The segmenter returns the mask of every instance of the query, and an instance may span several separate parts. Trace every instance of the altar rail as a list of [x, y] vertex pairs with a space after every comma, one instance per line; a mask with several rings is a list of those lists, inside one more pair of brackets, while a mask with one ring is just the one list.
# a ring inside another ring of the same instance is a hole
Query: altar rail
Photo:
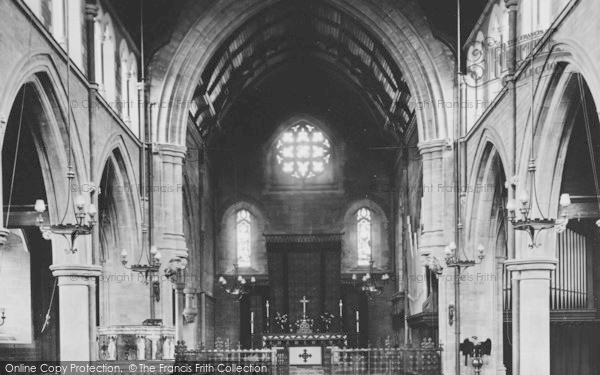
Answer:
[[431, 348], [383, 348], [349, 349], [331, 348], [331, 375], [425, 375], [439, 375], [442, 373], [441, 368], [441, 349]]
[[[343, 349], [335, 347], [329, 347], [324, 349], [323, 364], [324, 375], [441, 375], [441, 349], [431, 347], [411, 348], [393, 348], [389, 347], [356, 349]], [[215, 365], [229, 362], [244, 365], [266, 365], [269, 369], [269, 374], [280, 375], [286, 375], [290, 373], [287, 349], [283, 348], [259, 349], [204, 349], [188, 350], [183, 342], [179, 342], [176, 348], [176, 363], [181, 364], [187, 362], [198, 362]]]
[[[220, 365], [234, 364], [243, 366], [250, 365], [256, 367], [265, 365], [268, 369], [268, 374], [274, 375], [287, 373], [287, 365], [278, 360], [278, 348], [266, 349], [210, 349], [200, 348], [193, 350], [188, 350], [183, 341], [179, 341], [175, 349], [175, 364], [181, 364], [195, 362], [214, 366], [215, 368]], [[228, 372], [226, 367], [225, 371], [219, 370], [219, 374], [233, 374], [238, 375], [241, 373], [234, 370]], [[281, 366], [286, 366], [286, 372], [281, 370]]]

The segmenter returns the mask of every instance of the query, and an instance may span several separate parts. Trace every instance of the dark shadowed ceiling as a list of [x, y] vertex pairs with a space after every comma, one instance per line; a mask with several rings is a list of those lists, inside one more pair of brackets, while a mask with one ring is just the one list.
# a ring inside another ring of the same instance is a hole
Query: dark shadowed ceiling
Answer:
[[228, 37], [210, 60], [198, 84], [190, 110], [190, 116], [204, 134], [212, 128], [211, 123], [218, 122], [247, 87], [275, 71], [278, 67], [297, 64], [295, 69], [288, 69], [288, 74], [305, 75], [298, 67], [313, 65], [330, 66], [360, 88], [375, 111], [381, 116], [381, 122], [399, 141], [413, 120], [414, 112], [409, 103], [411, 94], [402, 74], [385, 48], [375, 35], [347, 14], [320, 1], [305, 2], [280, 3], [263, 11], [252, 17]]

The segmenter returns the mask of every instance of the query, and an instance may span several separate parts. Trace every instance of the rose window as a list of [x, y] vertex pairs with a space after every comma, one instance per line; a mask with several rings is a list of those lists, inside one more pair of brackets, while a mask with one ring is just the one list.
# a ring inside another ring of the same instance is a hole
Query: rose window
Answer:
[[291, 127], [280, 136], [276, 143], [276, 160], [283, 173], [299, 179], [309, 179], [323, 173], [329, 165], [331, 154], [331, 145], [329, 140], [321, 130], [309, 124], [303, 123]]

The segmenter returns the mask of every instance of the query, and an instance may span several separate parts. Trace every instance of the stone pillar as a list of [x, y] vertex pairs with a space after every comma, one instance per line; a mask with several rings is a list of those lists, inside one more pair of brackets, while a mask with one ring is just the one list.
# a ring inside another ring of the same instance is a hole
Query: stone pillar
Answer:
[[448, 203], [452, 202], [450, 210], [453, 214], [453, 190], [447, 190], [454, 185], [453, 179], [452, 154], [452, 143], [448, 140], [435, 140], [418, 143], [423, 165], [423, 196], [421, 212], [421, 222], [423, 226], [423, 232], [419, 249], [422, 254], [431, 254], [437, 249], [443, 250], [447, 243], [444, 231], [448, 224], [447, 218], [452, 216], [445, 215], [449, 208]]
[[160, 299], [156, 309], [156, 317], [163, 320], [164, 325], [173, 325], [175, 320], [173, 314], [173, 292], [174, 284], [165, 277], [165, 272], [170, 273], [174, 271], [174, 267], [181, 266], [187, 261], [188, 254], [183, 229], [183, 174], [182, 170], [186, 147], [170, 144], [154, 144], [153, 149], [152, 168], [154, 177], [149, 188], [152, 194], [153, 230], [153, 240], [162, 256], [159, 274], [160, 286]]
[[89, 361], [93, 359], [90, 347], [91, 338], [90, 326], [95, 326], [95, 316], [91, 316], [90, 309], [91, 300], [96, 297], [90, 293], [94, 290], [95, 280], [101, 273], [101, 267], [89, 265], [54, 265], [50, 267], [54, 277], [58, 278], [60, 322], [60, 361]]
[[512, 288], [513, 330], [514, 334], [513, 343], [513, 353], [519, 353], [519, 358], [518, 362], [513, 361], [513, 374], [518, 375], [534, 374], [539, 375], [550, 375], [550, 274], [556, 267], [557, 259], [515, 259], [506, 261], [507, 267], [512, 276]]
[[[454, 158], [451, 140], [439, 139], [419, 143], [418, 147], [422, 157], [423, 169], [423, 194], [421, 212], [422, 234], [419, 245], [419, 254], [423, 257], [431, 255], [436, 257], [439, 263], [443, 265], [445, 256], [444, 249], [447, 244], [454, 239], [454, 228], [456, 224], [451, 218], [455, 217], [454, 167], [453, 162]], [[449, 305], [454, 304], [453, 270], [446, 268], [439, 280], [438, 306], [439, 342], [443, 345], [442, 360], [443, 373], [451, 375], [455, 373], [455, 337], [454, 326], [449, 325], [448, 311]], [[425, 292], [422, 297], [412, 302], [418, 308], [425, 300]]]

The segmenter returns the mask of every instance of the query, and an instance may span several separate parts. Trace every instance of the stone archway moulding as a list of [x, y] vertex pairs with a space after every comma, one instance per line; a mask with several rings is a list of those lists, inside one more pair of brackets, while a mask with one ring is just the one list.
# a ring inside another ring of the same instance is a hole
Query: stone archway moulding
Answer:
[[[67, 197], [69, 188], [66, 183], [67, 159], [67, 149], [66, 140], [63, 136], [65, 124], [65, 116], [66, 111], [64, 104], [67, 100], [66, 90], [61, 80], [55, 64], [50, 55], [41, 53], [34, 53], [24, 57], [16, 63], [0, 95], [0, 120], [2, 124], [0, 131], [0, 142], [4, 139], [8, 117], [19, 92], [24, 85], [32, 85], [41, 105], [49, 126], [41, 131], [42, 139], [35, 139], [44, 175], [44, 181], [49, 202], [49, 212], [53, 220], [58, 220], [63, 207], [66, 203], [63, 197]], [[71, 127], [73, 134], [71, 141], [73, 152], [73, 163], [76, 175], [76, 182], [88, 182], [88, 165], [85, 161], [85, 153], [83, 149], [79, 131], [72, 108], [69, 108], [68, 114], [71, 118]], [[40, 79], [41, 74], [48, 80], [50, 84], [43, 83]], [[51, 166], [56, 173], [50, 173]], [[59, 177], [60, 171], [65, 175]], [[57, 105], [58, 111], [53, 110]]]
[[[251, 17], [278, 1], [272, 0], [260, 2], [223, 0], [215, 3], [192, 2], [180, 20], [173, 40], [156, 54], [150, 64], [151, 87], [150, 96], [154, 142], [185, 145], [185, 134], [190, 101], [204, 68], [220, 44], [235, 30]], [[422, 105], [416, 105], [419, 136], [422, 141], [448, 137], [451, 131], [452, 108], [444, 104], [453, 102], [453, 77], [451, 68], [454, 64], [448, 48], [434, 38], [424, 19], [414, 4], [397, 5], [388, 1], [374, 2], [361, 2], [357, 0], [326, 0], [332, 5], [354, 16], [379, 37], [404, 74], [412, 94], [411, 100]]]
[[[577, 42], [571, 40], [558, 42], [562, 54], [551, 60], [554, 66], [564, 65], [564, 69], [558, 78], [550, 82], [543, 93], [542, 100], [536, 100], [536, 106], [538, 127], [535, 138], [535, 147], [539, 150], [543, 150], [544, 157], [538, 157], [537, 171], [538, 169], [537, 186], [546, 187], [540, 201], [545, 214], [558, 215], [558, 203], [565, 155], [572, 124], [568, 117], [579, 101], [579, 91], [574, 89], [573, 85], [577, 86], [577, 75], [581, 76], [583, 81], [588, 86], [592, 98], [597, 107], [600, 102], [600, 76], [597, 69], [586, 52]], [[521, 152], [518, 156], [517, 170], [520, 182], [525, 180], [529, 158], [529, 140], [520, 147]], [[531, 135], [530, 125], [525, 135], [524, 139], [528, 139]], [[546, 107], [548, 108], [548, 113], [541, 117]]]

